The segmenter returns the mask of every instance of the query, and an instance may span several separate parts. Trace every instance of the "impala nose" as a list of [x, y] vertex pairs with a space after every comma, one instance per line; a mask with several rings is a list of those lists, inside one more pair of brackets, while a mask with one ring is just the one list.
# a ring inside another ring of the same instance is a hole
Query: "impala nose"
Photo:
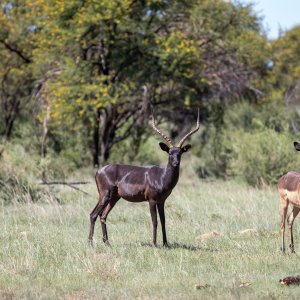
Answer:
[[176, 167], [177, 166], [179, 165], [179, 160], [175, 159], [172, 161], [172, 166]]

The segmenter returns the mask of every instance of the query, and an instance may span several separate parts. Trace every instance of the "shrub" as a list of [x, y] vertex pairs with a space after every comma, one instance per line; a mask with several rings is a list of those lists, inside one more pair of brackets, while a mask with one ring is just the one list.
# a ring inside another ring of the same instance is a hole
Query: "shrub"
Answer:
[[37, 158], [31, 155], [20, 145], [7, 143], [0, 157], [0, 200], [7, 204], [15, 201], [19, 202], [38, 201], [44, 194], [36, 182], [36, 174], [38, 174], [37, 162]]
[[26, 180], [26, 178], [22, 177], [11, 176], [4, 179], [0, 179], [0, 199], [6, 204], [17, 201], [17, 202], [21, 202], [36, 201], [40, 198], [41, 194], [41, 193], [37, 187]]
[[274, 184], [282, 174], [290, 170], [297, 170], [300, 166], [300, 158], [298, 153], [296, 153], [292, 144], [293, 140], [293, 135], [290, 131], [291, 123], [299, 127], [299, 118], [293, 111], [289, 111], [281, 104], [273, 102], [255, 106], [246, 102], [242, 102], [234, 105], [228, 106], [218, 126], [206, 125], [208, 127], [203, 132], [197, 153], [200, 158], [200, 163], [196, 169], [200, 177], [213, 176], [225, 178], [232, 177], [239, 177], [244, 179], [248, 183], [252, 185], [259, 185], [263, 183]]
[[233, 140], [234, 153], [233, 157], [236, 159], [231, 159], [230, 164], [230, 171], [236, 176], [240, 176], [246, 180], [250, 185], [259, 185], [263, 183], [270, 184], [275, 184], [281, 175], [290, 170], [297, 170], [300, 166], [300, 158], [295, 151], [292, 144], [292, 140], [291, 136], [285, 133], [278, 133], [271, 129], [267, 128], [260, 132], [250, 133], [240, 131], [235, 133]]

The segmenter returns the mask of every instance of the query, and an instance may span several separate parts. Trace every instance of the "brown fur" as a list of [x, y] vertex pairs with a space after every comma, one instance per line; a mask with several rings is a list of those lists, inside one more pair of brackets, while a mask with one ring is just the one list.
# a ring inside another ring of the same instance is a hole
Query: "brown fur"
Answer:
[[284, 254], [285, 250], [285, 223], [288, 207], [290, 203], [294, 207], [291, 213], [288, 218], [288, 225], [290, 236], [290, 240], [291, 242], [289, 246], [292, 253], [296, 252], [294, 251], [293, 229], [293, 223], [300, 210], [300, 173], [294, 172], [289, 172], [282, 176], [279, 180], [277, 185], [280, 196], [280, 201], [282, 213], [281, 214], [281, 224], [282, 244], [281, 249]]

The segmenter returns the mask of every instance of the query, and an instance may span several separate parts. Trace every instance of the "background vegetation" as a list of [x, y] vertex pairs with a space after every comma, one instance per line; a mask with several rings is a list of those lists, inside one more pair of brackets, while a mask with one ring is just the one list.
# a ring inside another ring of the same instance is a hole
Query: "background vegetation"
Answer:
[[284, 171], [298, 168], [299, 160], [294, 154], [291, 142], [297, 138], [299, 127], [298, 101], [299, 95], [299, 56], [300, 28], [296, 27], [284, 33], [276, 40], [268, 40], [259, 16], [253, 10], [252, 5], [218, 0], [172, 1], [151, 0], [147, 1], [59, 1], [37, 0], [33, 1], [2, 1], [0, 13], [0, 103], [1, 107], [0, 124], [0, 159], [2, 179], [6, 182], [23, 175], [15, 172], [22, 163], [16, 156], [26, 153], [30, 162], [26, 168], [26, 181], [32, 175], [43, 180], [68, 178], [71, 172], [80, 168], [100, 166], [107, 162], [134, 163], [159, 163], [162, 159], [152, 138], [154, 134], [149, 128], [150, 106], [154, 108], [158, 121], [173, 139], [177, 139], [195, 123], [197, 107], [200, 107], [202, 131], [193, 139], [193, 153], [197, 158], [194, 162], [195, 170], [200, 177], [241, 178], [252, 185], [274, 183]]

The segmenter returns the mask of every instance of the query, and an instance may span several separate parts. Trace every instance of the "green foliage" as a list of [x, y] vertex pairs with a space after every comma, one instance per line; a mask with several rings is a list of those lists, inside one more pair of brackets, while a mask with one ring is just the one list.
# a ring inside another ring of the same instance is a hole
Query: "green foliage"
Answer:
[[158, 144], [159, 140], [156, 138], [150, 136], [146, 141], [142, 141], [140, 145], [134, 145], [135, 141], [129, 139], [122, 143], [118, 148], [113, 150], [111, 156], [110, 161], [111, 163], [115, 162], [120, 163], [142, 165], [167, 165], [167, 154], [161, 150]]
[[[6, 139], [12, 139], [12, 145], [21, 144], [33, 157], [29, 173], [41, 177], [47, 173], [48, 178], [64, 178], [77, 169], [91, 163], [95, 165], [104, 164], [110, 157], [110, 162], [154, 164], [165, 163], [165, 158], [149, 136], [147, 121], [149, 114], [149, 103], [153, 103], [161, 125], [167, 120], [175, 137], [186, 124], [181, 124], [191, 113], [195, 107], [200, 107], [202, 128], [199, 146], [192, 149], [198, 156], [199, 176], [215, 176], [219, 177], [242, 176], [253, 185], [261, 182], [274, 183], [278, 174], [291, 167], [290, 143], [292, 136], [300, 127], [299, 115], [283, 107], [283, 99], [289, 108], [296, 108], [299, 94], [299, 27], [290, 30], [275, 41], [268, 41], [261, 24], [261, 18], [254, 12], [252, 4], [246, 4], [236, 1], [209, 0], [197, 1], [162, 1], [158, 0], [136, 1], [126, 0], [80, 1], [33, 0], [29, 1], [4, 1], [0, 8], [0, 104], [4, 113], [0, 115], [0, 135]], [[274, 154], [274, 162], [267, 162], [268, 137], [279, 145], [287, 143], [286, 149]], [[245, 152], [241, 142], [246, 143], [245, 138], [251, 140], [251, 153], [258, 153], [260, 168], [256, 173], [248, 171], [255, 165], [257, 157]], [[19, 166], [19, 162], [13, 161], [12, 165]], [[182, 116], [173, 113], [178, 110]], [[23, 182], [18, 176], [16, 181]], [[43, 159], [37, 158], [40, 153]]]
[[298, 80], [300, 76], [300, 64], [298, 59], [297, 59], [300, 55], [300, 26], [296, 26], [276, 40], [273, 41], [271, 45], [273, 49], [274, 56], [273, 61], [273, 71], [272, 73], [273, 85], [276, 89], [281, 91], [283, 93], [289, 88], [293, 87]]
[[[241, 177], [248, 183], [252, 185], [273, 184], [278, 180], [281, 175], [290, 170], [296, 170], [300, 168], [300, 159], [294, 149], [293, 144], [295, 137], [291, 134], [290, 129], [291, 123], [299, 124], [299, 117], [295, 112], [288, 109], [277, 103], [267, 103], [255, 106], [245, 102], [236, 104], [227, 108], [221, 120], [223, 119], [223, 123], [208, 126], [201, 137], [204, 147], [198, 152], [201, 159], [198, 168], [199, 175], [204, 177], [209, 176], [214, 176], [226, 178], [231, 177]], [[215, 119], [220, 122], [220, 118]]]
[[20, 178], [13, 176], [15, 177], [7, 177], [0, 180], [0, 200], [4, 202], [4, 204], [9, 204], [17, 202], [35, 202], [41, 198], [41, 194], [38, 190], [36, 186], [27, 181], [24, 177]]
[[201, 61], [195, 67], [195, 72], [196, 76], [202, 75], [200, 81], [204, 81], [206, 84], [205, 88], [214, 91], [213, 98], [217, 98], [221, 95], [226, 98], [232, 98], [236, 95], [244, 94], [248, 93], [250, 97], [253, 92], [255, 96], [255, 88], [264, 90], [265, 86], [260, 82], [265, 82], [264, 78], [268, 72], [268, 62], [272, 57], [266, 35], [262, 33], [261, 20], [254, 12], [251, 4], [246, 4], [228, 2], [218, 0], [210, 1], [205, 0], [197, 4], [191, 14], [191, 32], [193, 39], [197, 40], [198, 49], [201, 51]]
[[7, 145], [3, 151], [0, 157], [0, 200], [6, 204], [16, 202], [27, 202], [36, 201], [40, 199], [41, 195], [37, 186], [33, 181], [33, 175], [37, 171], [36, 167], [37, 163], [34, 159], [27, 154], [22, 146], [18, 145]]
[[259, 132], [235, 132], [232, 139], [235, 146], [234, 149], [235, 153], [234, 157], [231, 161], [230, 168], [232, 173], [245, 179], [247, 183], [252, 185], [271, 184], [275, 184], [282, 175], [288, 171], [295, 170], [299, 170], [300, 166], [300, 161], [299, 154], [294, 150], [293, 143], [293, 139], [290, 135], [282, 133], [278, 133], [271, 129], [267, 128]]
[[28, 109], [28, 105], [34, 84], [35, 79], [33, 73], [32, 52], [34, 47], [35, 37], [33, 26], [32, 17], [29, 7], [22, 1], [16, 1], [2, 1], [0, 8], [0, 97], [0, 107], [1, 111], [0, 118], [0, 135], [7, 139], [11, 138], [15, 121], [19, 118], [25, 108]]
[[275, 184], [281, 175], [290, 170], [297, 170], [300, 166], [299, 154], [294, 151], [293, 142], [296, 138], [291, 131], [291, 123], [296, 124], [300, 122], [299, 117], [295, 111], [285, 107], [281, 103], [274, 102], [259, 105], [255, 107], [245, 103], [237, 105], [231, 109], [225, 118], [225, 123], [228, 129], [227, 137], [232, 145], [232, 155], [230, 164], [230, 171], [233, 175], [242, 177], [249, 183], [253, 185], [259, 185], [263, 183], [270, 184]]
[[48, 190], [40, 184], [42, 179], [49, 181], [54, 180], [59, 180], [63, 181], [67, 178], [70, 178], [72, 172], [74, 172], [82, 163], [78, 155], [81, 151], [73, 152], [69, 149], [61, 151], [60, 155], [49, 152], [46, 158], [42, 159], [33, 152], [28, 151], [25, 147], [20, 144], [18, 140], [15, 140], [2, 146], [2, 149], [0, 159], [0, 201], [6, 204], [17, 202], [35, 202], [44, 199], [48, 194]]

